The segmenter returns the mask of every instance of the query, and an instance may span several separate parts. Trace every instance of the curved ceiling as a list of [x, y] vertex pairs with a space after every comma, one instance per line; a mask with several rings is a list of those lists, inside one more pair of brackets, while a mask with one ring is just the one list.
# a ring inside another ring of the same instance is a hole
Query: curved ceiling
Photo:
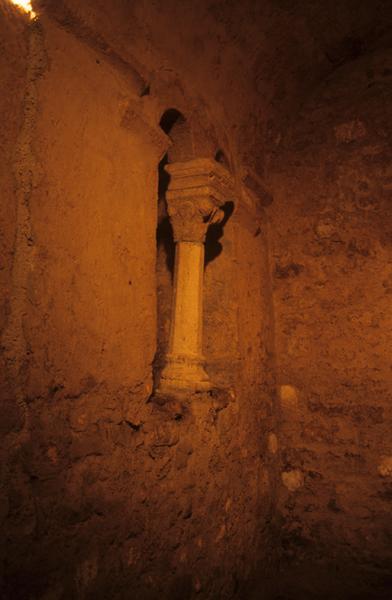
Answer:
[[134, 66], [146, 84], [165, 77], [178, 78], [190, 97], [201, 98], [208, 106], [213, 117], [236, 143], [244, 160], [259, 171], [263, 170], [263, 157], [280, 138], [306, 98], [321, 81], [342, 64], [391, 43], [392, 3], [388, 0], [231, 0], [132, 0], [38, 0], [33, 4], [70, 28], [78, 23], [80, 36], [89, 31], [97, 40]]

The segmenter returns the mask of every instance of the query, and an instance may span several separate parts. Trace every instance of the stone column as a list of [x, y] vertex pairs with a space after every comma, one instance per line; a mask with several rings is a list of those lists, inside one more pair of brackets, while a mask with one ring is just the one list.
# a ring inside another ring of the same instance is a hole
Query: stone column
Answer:
[[159, 382], [158, 393], [172, 393], [176, 391], [196, 392], [210, 390], [212, 385], [204, 368], [204, 359], [202, 352], [204, 247], [206, 233], [210, 224], [221, 220], [224, 214], [220, 207], [233, 198], [231, 178], [227, 170], [215, 161], [208, 159], [197, 159], [187, 162], [169, 164], [166, 168], [171, 178], [166, 196], [168, 209], [176, 244], [174, 281], [172, 314], [169, 347]]

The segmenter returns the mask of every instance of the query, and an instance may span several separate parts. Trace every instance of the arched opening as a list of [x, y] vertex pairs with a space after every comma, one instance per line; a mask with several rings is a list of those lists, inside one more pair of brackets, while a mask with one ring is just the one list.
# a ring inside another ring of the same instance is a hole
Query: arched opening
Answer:
[[170, 108], [165, 111], [162, 115], [159, 124], [162, 129], [168, 136], [176, 124], [179, 125], [186, 122], [186, 121], [182, 114], [178, 110], [174, 108]]
[[188, 122], [181, 112], [174, 108], [170, 108], [164, 112], [160, 120], [160, 126], [162, 129], [170, 139], [172, 143], [167, 153], [167, 162], [180, 162], [190, 160], [194, 157], [191, 130]]

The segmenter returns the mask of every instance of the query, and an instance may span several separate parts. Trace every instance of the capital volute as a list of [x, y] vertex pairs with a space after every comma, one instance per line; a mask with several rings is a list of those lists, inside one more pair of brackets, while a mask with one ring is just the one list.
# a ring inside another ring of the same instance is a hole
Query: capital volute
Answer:
[[224, 213], [220, 208], [229, 200], [233, 199], [233, 192], [234, 188], [230, 174], [222, 165], [210, 159], [195, 159], [195, 160], [179, 163], [171, 163], [165, 167], [170, 176], [170, 182], [166, 196], [169, 216], [173, 227], [175, 241], [204, 242], [207, 230], [210, 224], [218, 222], [223, 219]]

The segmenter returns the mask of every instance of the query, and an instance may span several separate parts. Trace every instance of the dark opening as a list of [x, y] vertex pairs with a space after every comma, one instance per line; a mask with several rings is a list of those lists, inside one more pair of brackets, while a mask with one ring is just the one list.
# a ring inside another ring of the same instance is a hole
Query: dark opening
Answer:
[[165, 111], [162, 116], [159, 124], [162, 130], [168, 135], [169, 135], [175, 124], [185, 123], [185, 119], [181, 113], [176, 109], [172, 108]]
[[227, 169], [230, 170], [229, 163], [225, 154], [222, 149], [218, 149], [216, 153], [215, 154], [215, 158], [214, 156], [215, 161], [221, 164]]
[[194, 151], [191, 130], [187, 120], [177, 109], [171, 108], [164, 112], [160, 120], [160, 126], [172, 142], [172, 143], [168, 150], [168, 162], [181, 162], [193, 159], [194, 157]]
[[173, 235], [173, 231], [167, 211], [166, 198], [166, 194], [171, 176], [165, 171], [165, 165], [168, 164], [168, 155], [166, 154], [159, 163], [158, 172], [159, 170], [158, 187], [158, 221], [156, 233], [156, 236], [158, 251], [162, 248], [166, 255], [166, 265], [173, 276], [174, 269], [175, 245]]
[[159, 376], [164, 364], [164, 358], [168, 343], [171, 312], [172, 282], [174, 269], [175, 247], [172, 228], [167, 211], [166, 198], [166, 194], [170, 178], [169, 174], [165, 170], [165, 165], [169, 162], [167, 153], [158, 164], [158, 219], [156, 233], [157, 252], [156, 259], [157, 303], [157, 348], [153, 364], [154, 387], [156, 388], [159, 380]]

